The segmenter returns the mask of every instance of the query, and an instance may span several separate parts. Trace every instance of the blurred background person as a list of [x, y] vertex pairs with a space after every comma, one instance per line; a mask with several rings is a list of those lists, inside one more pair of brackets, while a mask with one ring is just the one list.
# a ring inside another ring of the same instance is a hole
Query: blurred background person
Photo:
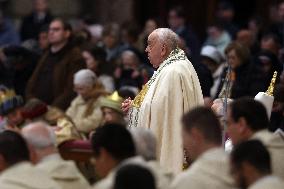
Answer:
[[106, 25], [105, 24], [102, 34], [102, 44], [107, 54], [106, 59], [107, 61], [115, 64], [116, 63], [117, 63], [119, 57], [123, 49], [121, 42], [121, 33], [119, 25], [114, 23], [110, 23]]
[[1, 188], [19, 188], [23, 189], [36, 188], [34, 189], [45, 188], [60, 189], [60, 187], [43, 171], [34, 167], [31, 162], [30, 152], [27, 144], [23, 137], [18, 133], [11, 131], [5, 131], [0, 134], [0, 185]]
[[142, 156], [146, 162], [147, 165], [150, 169], [154, 176], [155, 180], [155, 184], [157, 189], [165, 189], [169, 188], [169, 186], [174, 176], [173, 173], [165, 171], [165, 169], [164, 168], [160, 166], [159, 162], [157, 160], [157, 143], [156, 138], [152, 131], [148, 129], [144, 128], [132, 128], [130, 131], [132, 135], [135, 144], [136, 150], [137, 155]]
[[24, 104], [24, 101], [22, 97], [15, 94], [14, 90], [6, 87], [2, 85], [1, 87], [0, 85], [0, 114], [3, 119], [1, 122], [0, 127], [0, 132], [2, 132], [5, 130], [13, 130], [17, 132], [20, 131], [20, 130], [24, 123], [24, 119], [22, 115], [22, 108]]
[[15, 27], [10, 19], [5, 16], [2, 10], [0, 10], [0, 47], [11, 45], [19, 45], [20, 43], [20, 38], [18, 33]]
[[178, 5], [178, 6], [173, 7], [169, 10], [168, 15], [168, 22], [169, 28], [173, 30], [178, 36], [184, 39], [186, 46], [188, 50], [189, 60], [192, 62], [198, 62], [198, 58], [200, 51], [200, 43], [198, 38], [189, 24], [187, 23], [185, 11], [183, 7]]
[[213, 79], [213, 85], [210, 90], [210, 96], [213, 100], [216, 97], [217, 93], [217, 89], [221, 81], [221, 75], [223, 70], [225, 66], [224, 62], [223, 64], [223, 59], [221, 54], [215, 47], [211, 46], [204, 46], [201, 51], [200, 56], [201, 54], [201, 63], [203, 64], [209, 69]]
[[124, 165], [128, 163], [134, 162], [143, 163], [142, 159], [135, 159], [136, 152], [135, 151], [135, 146], [132, 137], [130, 133], [123, 125], [115, 124], [107, 124], [103, 126], [98, 128], [97, 128], [92, 136], [91, 142], [95, 160], [95, 168], [96, 172], [100, 179], [99, 181], [94, 184], [93, 189], [108, 189], [113, 188], [114, 184], [115, 175], [118, 169]]
[[115, 78], [117, 82], [116, 84], [116, 88], [119, 89], [124, 86], [130, 86], [135, 87], [139, 89], [142, 89], [142, 85], [146, 83], [147, 80], [148, 82], [149, 76], [147, 75], [147, 71], [140, 61], [136, 54], [132, 51], [128, 50], [122, 52], [121, 57], [121, 66], [116, 68], [115, 73]]
[[53, 19], [53, 17], [48, 8], [48, 0], [32, 0], [32, 12], [30, 13], [22, 19], [21, 27], [20, 28], [21, 40], [23, 41], [31, 39], [37, 40], [40, 32], [41, 28], [46, 25], [49, 25], [50, 23]]
[[224, 30], [228, 32], [231, 38], [231, 39], [235, 39], [237, 31], [239, 30], [237, 25], [234, 22], [235, 13], [234, 6], [228, 1], [222, 0], [218, 3], [216, 12], [217, 20], [217, 21], [221, 23], [224, 29]]
[[36, 122], [28, 124], [22, 131], [22, 134], [27, 141], [30, 147], [31, 153], [31, 157], [33, 162], [39, 170], [46, 172], [50, 177], [52, 179], [63, 189], [82, 188], [87, 189], [89, 188], [89, 184], [80, 172], [73, 161], [66, 161], [61, 158], [57, 150], [56, 145], [56, 137], [54, 133], [51, 129], [49, 125], [42, 122]]
[[6, 86], [15, 90], [16, 94], [20, 95], [25, 98], [25, 92], [27, 85], [27, 84], [35, 69], [39, 58], [39, 55], [35, 52], [24, 47], [20, 46], [11, 45], [2, 49], [1, 55], [0, 58], [0, 83], [1, 83]]
[[66, 22], [61, 19], [55, 19], [50, 23], [49, 27], [48, 38], [50, 45], [49, 50], [44, 53], [40, 59], [33, 74], [29, 80], [26, 89], [26, 98], [37, 98], [43, 101], [49, 105], [55, 106], [63, 110], [66, 110], [70, 104], [71, 101], [76, 95], [73, 90], [73, 77], [74, 73], [81, 69], [85, 67], [83, 61], [80, 50], [72, 45], [71, 41], [72, 35], [72, 28], [70, 24]]
[[91, 45], [83, 49], [82, 54], [86, 64], [86, 67], [91, 70], [97, 75], [98, 79], [103, 85], [107, 92], [108, 92], [112, 93], [115, 89], [115, 82], [113, 76], [114, 68], [115, 70], [115, 65], [110, 62], [109, 63], [106, 59], [107, 55], [105, 50], [101, 47]]
[[121, 98], [116, 90], [114, 93], [110, 95], [103, 98], [101, 102], [101, 108], [103, 116], [103, 123], [115, 123], [119, 124], [126, 125], [126, 120], [124, 116], [124, 114], [121, 108], [121, 105], [124, 100], [122, 97]]
[[231, 154], [230, 162], [231, 166], [231, 173], [234, 178], [237, 185], [241, 188], [256, 189], [269, 188], [271, 187], [277, 189], [283, 188], [284, 183], [281, 179], [276, 176], [274, 176], [272, 171], [271, 164], [270, 160], [271, 160], [269, 152], [261, 142], [257, 140], [253, 140], [249, 141], [243, 142], [235, 146]]
[[[228, 89], [229, 97], [235, 99], [244, 96], [254, 96], [260, 91], [266, 91], [267, 87], [261, 71], [259, 67], [258, 67], [252, 62], [250, 53], [248, 48], [241, 44], [237, 42], [232, 42], [226, 47], [225, 52], [228, 66], [230, 66], [231, 70], [228, 77], [231, 83], [231, 87]], [[224, 93], [224, 83], [225, 79], [223, 79], [219, 86], [217, 94]], [[228, 68], [224, 68], [222, 75], [222, 79], [226, 77]]]
[[183, 114], [182, 120], [183, 126], [182, 131], [183, 145], [187, 155], [189, 155], [189, 159], [193, 162], [187, 170], [177, 175], [171, 185], [171, 189], [203, 188], [225, 189], [234, 188], [233, 178], [229, 174], [229, 157], [222, 147], [222, 133], [220, 124], [218, 119], [214, 113], [210, 108], [202, 107], [198, 107], [191, 110], [184, 115]]
[[22, 115], [25, 120], [25, 124], [28, 124], [37, 121], [43, 121], [50, 125], [56, 136], [56, 145], [58, 146], [67, 141], [83, 138], [83, 136], [81, 136], [71, 118], [67, 116], [64, 112], [57, 108], [48, 105], [42, 101], [38, 99], [29, 99], [25, 104], [22, 109]]
[[222, 24], [218, 23], [214, 23], [210, 25], [209, 25], [207, 29], [207, 37], [203, 45], [204, 46], [208, 45], [216, 47], [216, 49], [220, 52], [223, 57], [225, 57], [225, 49], [229, 44], [232, 40], [230, 35], [228, 33], [224, 28]]
[[76, 127], [81, 134], [88, 136], [89, 133], [102, 124], [102, 120], [101, 103], [102, 97], [108, 93], [104, 89], [102, 85], [97, 79], [96, 75], [91, 70], [87, 69], [82, 69], [74, 74], [74, 90], [77, 94], [77, 96], [71, 103], [70, 107], [67, 109], [66, 114], [72, 119], [76, 126]]
[[242, 98], [235, 100], [229, 104], [227, 118], [228, 126], [227, 131], [233, 145], [236, 145], [241, 142], [248, 140], [256, 139], [261, 141], [267, 148], [271, 156], [272, 173], [278, 176], [283, 179], [284, 177], [284, 166], [281, 162], [284, 157], [283, 151], [284, 147], [283, 133], [279, 132], [272, 133], [268, 130], [269, 122], [267, 113], [265, 108], [262, 103], [250, 98]]

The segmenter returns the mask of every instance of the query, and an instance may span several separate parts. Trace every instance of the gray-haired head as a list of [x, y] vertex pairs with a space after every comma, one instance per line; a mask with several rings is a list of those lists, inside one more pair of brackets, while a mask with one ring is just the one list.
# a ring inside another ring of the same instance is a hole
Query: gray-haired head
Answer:
[[146, 161], [152, 160], [156, 160], [156, 139], [154, 135], [151, 130], [143, 128], [134, 128], [130, 130], [133, 137], [133, 139], [135, 143], [137, 154], [142, 156]]
[[157, 34], [158, 38], [160, 41], [161, 42], [166, 44], [170, 49], [170, 51], [174, 50], [174, 49], [178, 48], [178, 46], [179, 38], [177, 34], [170, 29], [168, 28], [159, 28], [155, 30], [154, 29], [153, 33], [155, 32]]
[[47, 123], [41, 122], [34, 122], [30, 124], [29, 124], [22, 129], [22, 134], [23, 136], [30, 145], [36, 149], [42, 149], [50, 147], [55, 147], [56, 143], [56, 137], [54, 132]]

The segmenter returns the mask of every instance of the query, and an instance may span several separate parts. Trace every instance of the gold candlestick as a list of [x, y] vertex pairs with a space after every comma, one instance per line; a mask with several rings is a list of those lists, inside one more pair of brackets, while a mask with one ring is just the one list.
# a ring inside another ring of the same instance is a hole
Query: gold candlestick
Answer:
[[270, 86], [269, 86], [267, 91], [266, 92], [267, 95], [272, 96], [273, 96], [274, 89], [277, 75], [277, 71], [275, 71], [271, 80]]

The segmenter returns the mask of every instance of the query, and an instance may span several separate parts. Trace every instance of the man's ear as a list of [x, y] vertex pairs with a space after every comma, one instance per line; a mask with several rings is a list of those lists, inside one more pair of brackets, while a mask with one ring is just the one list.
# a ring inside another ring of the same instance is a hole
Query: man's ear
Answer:
[[33, 164], [37, 164], [39, 162], [39, 158], [36, 152], [33, 147], [29, 144], [28, 145], [29, 152], [30, 160]]
[[3, 156], [2, 155], [1, 153], [0, 155], [0, 174], [4, 169], [5, 171], [7, 164], [6, 166], [6, 162]]
[[71, 31], [67, 30], [66, 29], [64, 33], [67, 40], [68, 37], [69, 39], [71, 35]]
[[192, 129], [191, 127], [191, 135], [193, 139], [197, 142], [201, 141], [203, 137], [203, 136], [199, 130], [197, 128], [193, 127]]
[[247, 123], [247, 122], [244, 117], [240, 117], [238, 121], [239, 126], [236, 128], [238, 128], [240, 133], [243, 134], [247, 134], [247, 133], [249, 129]]
[[169, 49], [166, 45], [167, 44], [162, 44], [161, 49], [161, 53], [162, 57], [166, 57], [169, 53], [168, 50], [169, 52], [168, 48]]
[[98, 153], [96, 157], [96, 161], [101, 160], [99, 161], [104, 161], [107, 157], [108, 159], [109, 153], [102, 147], [100, 147]]

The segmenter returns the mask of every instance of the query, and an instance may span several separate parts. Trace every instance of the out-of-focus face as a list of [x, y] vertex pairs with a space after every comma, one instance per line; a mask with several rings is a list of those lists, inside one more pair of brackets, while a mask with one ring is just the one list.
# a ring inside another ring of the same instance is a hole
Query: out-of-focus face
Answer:
[[34, 10], [37, 12], [43, 12], [47, 11], [48, 7], [47, 0], [34, 0], [33, 7], [34, 5]]
[[156, 29], [157, 29], [157, 25], [155, 21], [151, 19], [147, 20], [147, 21], [145, 25], [145, 30], [147, 34], [150, 34], [152, 32]]
[[120, 114], [114, 110], [110, 108], [104, 107], [102, 108], [103, 118], [105, 123], [120, 123], [122, 118], [121, 114]]
[[95, 59], [90, 53], [91, 52], [85, 51], [84, 52], [83, 50], [82, 55], [86, 63], [88, 69], [92, 70], [92, 71], [96, 72], [98, 64], [98, 63]]
[[105, 46], [110, 49], [114, 48], [116, 45], [117, 41], [115, 37], [110, 35], [107, 35], [103, 37], [103, 41]]
[[179, 17], [178, 17], [177, 13], [173, 10], [172, 9], [169, 13], [168, 18], [168, 23], [171, 29], [175, 30], [182, 26], [183, 24], [183, 19]]
[[234, 16], [234, 11], [229, 9], [225, 9], [227, 10], [219, 10], [218, 15], [218, 16], [222, 21], [226, 21], [228, 22], [232, 20]]
[[211, 39], [216, 40], [221, 36], [221, 32], [218, 28], [214, 26], [210, 26], [209, 28], [208, 26], [207, 33], [208, 35]]
[[51, 23], [49, 26], [48, 39], [50, 44], [53, 45], [64, 43], [67, 41], [70, 35], [70, 31], [65, 31], [62, 22], [58, 20], [56, 20], [52, 22]]
[[255, 36], [257, 34], [259, 30], [259, 26], [257, 24], [255, 20], [250, 20], [248, 23], [248, 28]]
[[12, 126], [20, 126], [24, 121], [24, 119], [22, 115], [22, 111], [21, 113], [22, 109], [21, 108], [17, 108], [17, 109], [13, 111], [6, 115], [8, 124]]
[[242, 136], [240, 127], [239, 122], [235, 122], [232, 117], [231, 115], [231, 111], [229, 107], [227, 115], [227, 130], [229, 137], [232, 141], [233, 145], [235, 145], [239, 143], [244, 140]]
[[275, 49], [278, 49], [277, 45], [273, 39], [271, 38], [265, 38], [261, 40], [261, 49], [271, 51], [271, 52], [278, 51]]
[[74, 91], [84, 99], [86, 100], [90, 98], [92, 94], [93, 87], [92, 86], [80, 85], [74, 85]]
[[261, 63], [261, 69], [264, 74], [269, 74], [272, 68], [272, 63], [270, 59], [269, 58], [260, 56], [259, 58], [258, 56], [258, 58]]
[[39, 43], [40, 49], [45, 50], [43, 49], [47, 49], [49, 45], [48, 34], [47, 32], [43, 32], [39, 33]]
[[241, 65], [241, 61], [240, 60], [236, 53], [237, 52], [233, 49], [227, 53], [227, 56], [228, 64], [234, 69]]
[[148, 39], [148, 43], [145, 51], [148, 55], [148, 58], [150, 62], [153, 66], [154, 68], [158, 68], [159, 66], [163, 61], [163, 57], [165, 54], [165, 45], [161, 43], [159, 39], [158, 40], [158, 35], [154, 32], [153, 32], [149, 35]]
[[284, 20], [284, 3], [281, 3], [278, 8], [278, 13], [281, 20]]
[[242, 30], [237, 33], [237, 37], [236, 41], [237, 41], [242, 44], [248, 47], [251, 47], [253, 44], [254, 37], [252, 32], [248, 30]]
[[137, 67], [137, 65], [134, 55], [127, 54], [123, 54], [122, 57], [122, 64], [124, 69], [136, 69]]

